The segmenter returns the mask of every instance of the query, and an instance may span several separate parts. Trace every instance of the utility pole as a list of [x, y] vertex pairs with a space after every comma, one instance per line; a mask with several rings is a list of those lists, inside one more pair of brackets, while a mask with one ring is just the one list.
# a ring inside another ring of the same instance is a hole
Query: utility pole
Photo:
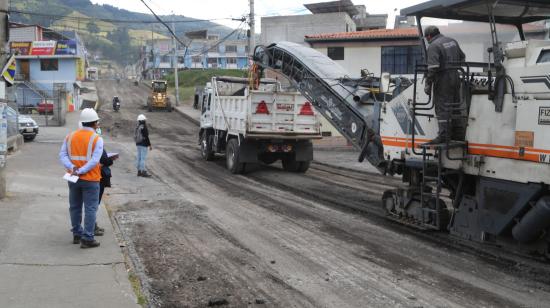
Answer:
[[[179, 80], [178, 71], [177, 50], [177, 45], [175, 37], [172, 37], [173, 55], [174, 55], [173, 59], [174, 67], [175, 89], [175, 105], [179, 107]], [[176, 33], [175, 28], [174, 16], [173, 14], [172, 29], [173, 32]]]
[[[0, 76], [0, 199], [3, 199], [6, 195], [6, 187], [7, 187], [5, 170], [6, 168], [7, 146], [7, 124], [6, 119], [3, 118], [4, 108], [7, 106], [6, 101], [6, 84], [3, 78]], [[9, 5], [8, 0], [0, 0], [0, 73], [8, 59], [9, 50], [6, 49], [8, 35], [8, 15]]]
[[249, 54], [251, 60], [253, 55], [255, 44], [255, 29], [254, 4], [254, 0], [249, 0], [250, 9], [249, 24], [250, 29], [249, 32]]

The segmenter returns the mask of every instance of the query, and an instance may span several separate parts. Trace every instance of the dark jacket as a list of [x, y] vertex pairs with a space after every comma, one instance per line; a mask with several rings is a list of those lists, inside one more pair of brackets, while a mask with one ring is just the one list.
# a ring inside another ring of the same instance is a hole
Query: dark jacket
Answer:
[[136, 142], [136, 145], [139, 146], [143, 146], [147, 147], [151, 146], [150, 140], [149, 139], [149, 135], [147, 126], [145, 122], [139, 122], [137, 128], [136, 126], [136, 130], [141, 130], [141, 134], [143, 138], [141, 142]]
[[113, 162], [112, 158], [108, 157], [107, 152], [104, 150], [100, 159], [101, 169], [101, 176], [100, 185], [102, 185], [105, 187], [111, 187], [111, 181], [110, 183], [111, 173], [110, 167], [113, 163]]
[[457, 41], [451, 38], [439, 34], [434, 37], [430, 43], [427, 52], [427, 58], [428, 71], [427, 75], [426, 86], [433, 89], [433, 98], [436, 108], [436, 112], [442, 108], [441, 103], [455, 103], [459, 98], [459, 76], [457, 71], [449, 68], [453, 66], [457, 66], [465, 60], [465, 54], [461, 49]]

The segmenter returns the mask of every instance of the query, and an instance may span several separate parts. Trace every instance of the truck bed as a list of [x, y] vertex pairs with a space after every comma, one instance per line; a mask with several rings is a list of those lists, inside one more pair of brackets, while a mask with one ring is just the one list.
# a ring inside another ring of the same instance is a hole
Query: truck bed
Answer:
[[[311, 113], [299, 114], [303, 106], [310, 103], [298, 92], [291, 92], [251, 90], [244, 88], [242, 92], [245, 96], [234, 95], [214, 96], [212, 111], [213, 129], [226, 130], [231, 134], [239, 134], [247, 138], [269, 138], [292, 139], [308, 139], [321, 138], [320, 127], [320, 120], [311, 105]], [[228, 91], [218, 91], [224, 94], [228, 94]], [[235, 93], [240, 94], [238, 89]]]

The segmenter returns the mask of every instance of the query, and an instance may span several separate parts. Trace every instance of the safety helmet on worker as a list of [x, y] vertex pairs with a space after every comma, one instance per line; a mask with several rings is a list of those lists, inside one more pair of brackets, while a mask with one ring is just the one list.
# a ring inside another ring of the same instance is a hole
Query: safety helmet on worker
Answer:
[[424, 37], [428, 38], [429, 37], [433, 38], [434, 37], [439, 34], [440, 34], [439, 28], [437, 26], [429, 25], [431, 26], [427, 26], [424, 30]]
[[97, 112], [92, 108], [86, 108], [82, 110], [80, 114], [79, 122], [84, 123], [88, 123], [97, 122], [99, 119]]
[[141, 114], [139, 116], [138, 114], [137, 121], [146, 121], [146, 119], [145, 115]]

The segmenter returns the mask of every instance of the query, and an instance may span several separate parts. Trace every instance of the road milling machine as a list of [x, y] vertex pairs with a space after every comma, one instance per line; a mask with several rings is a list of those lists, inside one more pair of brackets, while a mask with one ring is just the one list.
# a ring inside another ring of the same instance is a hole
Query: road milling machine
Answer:
[[[423, 59], [426, 59], [426, 43], [423, 39], [422, 22], [429, 18], [450, 19], [454, 23], [476, 22], [475, 31], [484, 31], [489, 38], [477, 55], [468, 55], [469, 47], [462, 45], [466, 55], [466, 63], [448, 63], [447, 69], [454, 69], [460, 76], [460, 102], [446, 102], [444, 107], [451, 115], [446, 124], [463, 129], [462, 133], [441, 144], [424, 145], [438, 134], [438, 125], [432, 99], [424, 93], [424, 76], [427, 71], [426, 63], [417, 63], [410, 78], [391, 76], [383, 72], [380, 76], [366, 75], [361, 79], [347, 77], [346, 71], [322, 53], [295, 43], [281, 42], [255, 48], [254, 61], [260, 68], [275, 70], [286, 76], [329, 122], [361, 152], [359, 160], [366, 159], [383, 173], [402, 175], [403, 186], [383, 193], [382, 206], [388, 218], [419, 229], [449, 232], [452, 236], [544, 258], [550, 258], [550, 83], [550, 40], [525, 39], [524, 28], [533, 29], [538, 21], [546, 20], [550, 14], [550, 2], [546, 0], [433, 0], [402, 10], [402, 14], [416, 16]], [[471, 61], [482, 54], [483, 61]], [[504, 35], [504, 29], [514, 35]]]

